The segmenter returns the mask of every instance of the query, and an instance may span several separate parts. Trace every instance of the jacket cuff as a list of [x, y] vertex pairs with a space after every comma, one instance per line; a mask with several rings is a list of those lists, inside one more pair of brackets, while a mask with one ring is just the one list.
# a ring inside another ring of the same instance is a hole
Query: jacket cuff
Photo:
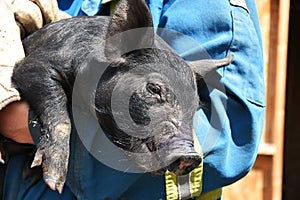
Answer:
[[13, 71], [13, 67], [1, 67], [0, 65], [0, 110], [1, 110], [7, 105], [12, 102], [20, 100], [20, 95], [18, 91], [14, 88], [12, 88], [11, 81], [11, 76]]
[[20, 95], [19, 93], [16, 89], [12, 88], [8, 88], [4, 85], [0, 83], [0, 110], [1, 110], [7, 105], [12, 102], [20, 100]]

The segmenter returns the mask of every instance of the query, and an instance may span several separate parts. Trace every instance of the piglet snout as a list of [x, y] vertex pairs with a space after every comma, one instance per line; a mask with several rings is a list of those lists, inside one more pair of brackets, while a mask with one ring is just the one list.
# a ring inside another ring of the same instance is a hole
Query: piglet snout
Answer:
[[167, 167], [167, 169], [177, 175], [184, 175], [189, 173], [194, 169], [200, 165], [202, 161], [202, 159], [200, 155], [192, 155], [190, 156], [182, 156], [176, 160]]

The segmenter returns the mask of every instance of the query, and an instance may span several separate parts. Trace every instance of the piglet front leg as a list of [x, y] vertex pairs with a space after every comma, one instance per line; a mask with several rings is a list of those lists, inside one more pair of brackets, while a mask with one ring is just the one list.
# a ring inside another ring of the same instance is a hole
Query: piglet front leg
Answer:
[[[20, 92], [23, 98], [29, 102], [31, 108], [35, 111], [42, 128], [42, 135], [38, 144], [37, 145], [37, 150], [32, 165], [32, 167], [41, 165], [43, 169], [43, 178], [45, 182], [51, 189], [56, 190], [60, 193], [62, 192], [64, 183], [65, 184], [68, 165], [70, 149], [69, 144], [70, 141], [71, 125], [68, 109], [68, 103], [67, 96], [64, 89], [64, 80], [61, 74], [50, 66], [45, 66], [45, 63], [36, 63], [39, 59], [31, 59], [28, 57], [15, 68], [12, 80], [16, 87]], [[27, 77], [32, 77], [29, 81]]]
[[69, 120], [56, 125], [52, 133], [44, 133], [39, 142], [37, 146], [37, 150], [33, 161], [31, 167], [42, 165], [43, 171], [43, 178], [46, 184], [53, 190], [58, 190], [59, 193], [62, 193], [63, 187], [66, 180], [66, 176], [67, 172], [69, 155], [70, 128], [71, 126]]

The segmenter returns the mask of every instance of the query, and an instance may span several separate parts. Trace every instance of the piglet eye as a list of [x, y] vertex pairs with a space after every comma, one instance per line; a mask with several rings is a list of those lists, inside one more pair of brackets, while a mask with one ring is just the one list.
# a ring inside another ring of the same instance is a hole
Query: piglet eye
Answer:
[[159, 95], [161, 95], [161, 87], [157, 84], [151, 83], [147, 83], [146, 87], [147, 91], [148, 91], [152, 94], [161, 96]]

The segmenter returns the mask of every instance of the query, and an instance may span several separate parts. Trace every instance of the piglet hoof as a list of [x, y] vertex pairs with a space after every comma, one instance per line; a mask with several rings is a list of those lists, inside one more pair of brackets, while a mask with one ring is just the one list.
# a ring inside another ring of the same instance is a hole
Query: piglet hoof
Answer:
[[40, 141], [33, 161], [31, 167], [39, 166], [42, 165], [43, 171], [43, 178], [45, 182], [53, 191], [57, 190], [61, 195], [63, 188], [64, 184], [66, 180], [66, 176], [67, 172], [69, 156], [69, 134], [64, 135], [62, 134], [56, 134], [55, 137], [49, 137], [47, 134], [42, 137]]

